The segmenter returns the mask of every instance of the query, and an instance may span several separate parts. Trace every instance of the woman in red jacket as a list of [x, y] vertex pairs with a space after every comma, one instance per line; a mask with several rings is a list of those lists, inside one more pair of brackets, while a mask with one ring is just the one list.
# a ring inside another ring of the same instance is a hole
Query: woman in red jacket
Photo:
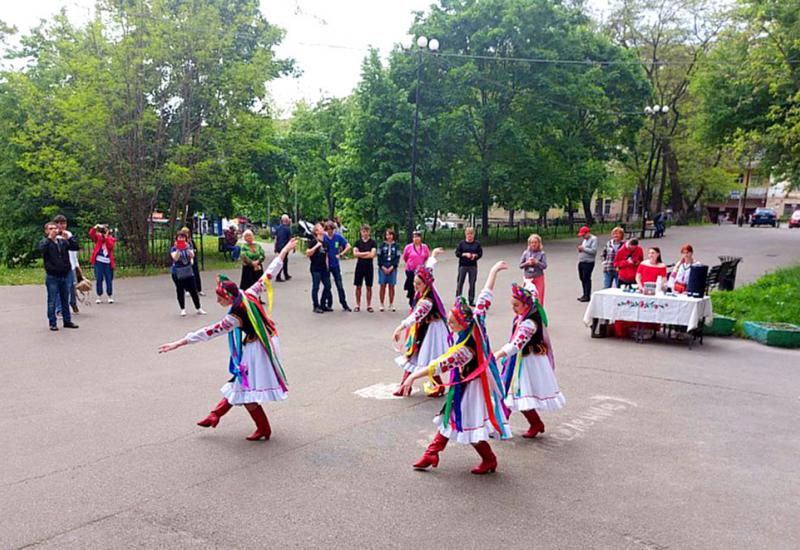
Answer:
[[613, 266], [618, 270], [619, 282], [619, 286], [626, 285], [632, 285], [636, 283], [636, 275], [638, 267], [643, 259], [643, 250], [638, 244], [638, 239], [631, 239], [619, 249], [614, 259]]
[[115, 266], [114, 251], [116, 239], [109, 234], [107, 226], [98, 224], [89, 230], [89, 237], [94, 243], [94, 248], [90, 260], [95, 270], [97, 298], [95, 303], [100, 304], [103, 293], [103, 283], [105, 280], [105, 289], [108, 296], [108, 304], [114, 303], [113, 296], [113, 274]]

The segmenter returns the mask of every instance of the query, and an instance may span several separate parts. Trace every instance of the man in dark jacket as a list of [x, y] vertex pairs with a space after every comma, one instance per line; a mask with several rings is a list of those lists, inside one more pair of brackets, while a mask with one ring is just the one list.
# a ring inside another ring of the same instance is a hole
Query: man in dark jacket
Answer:
[[469, 288], [468, 299], [471, 306], [475, 306], [475, 289], [477, 274], [477, 262], [482, 256], [482, 248], [479, 242], [475, 240], [474, 228], [469, 227], [465, 229], [465, 239], [459, 243], [454, 254], [459, 258], [459, 264], [456, 297], [461, 296], [465, 280], [468, 276], [469, 282]]
[[44, 225], [46, 237], [39, 243], [38, 248], [42, 254], [46, 273], [46, 284], [48, 301], [47, 306], [47, 315], [51, 331], [57, 331], [56, 308], [56, 301], [60, 301], [64, 327], [77, 329], [78, 325], [72, 323], [69, 305], [69, 275], [71, 271], [71, 265], [69, 257], [69, 250], [78, 250], [78, 245], [73, 235], [65, 235], [55, 223], [51, 222]]
[[[283, 248], [291, 239], [291, 228], [290, 230], [291, 218], [285, 214], [281, 216], [281, 223], [276, 230], [275, 241], [275, 252], [279, 253]], [[276, 281], [290, 280], [292, 278], [288, 273], [288, 255], [284, 261], [282, 271], [277, 274]]]

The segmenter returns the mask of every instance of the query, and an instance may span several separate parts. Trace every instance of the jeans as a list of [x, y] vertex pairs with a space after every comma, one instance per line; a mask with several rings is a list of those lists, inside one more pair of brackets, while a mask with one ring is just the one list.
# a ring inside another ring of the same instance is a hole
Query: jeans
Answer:
[[619, 287], [618, 280], [618, 272], [614, 270], [612, 271], [604, 271], [603, 275], [604, 287], [605, 288]]
[[592, 272], [596, 262], [578, 262], [578, 270], [579, 276], [582, 286], [583, 293], [582, 297], [590, 299], [592, 283]]
[[469, 281], [469, 304], [475, 304], [475, 287], [477, 275], [477, 266], [459, 266], [458, 271], [456, 297], [461, 296], [466, 277], [468, 277]]
[[[76, 282], [76, 272], [73, 268], [67, 276], [67, 280], [69, 288], [69, 303], [72, 308], [77, 307], [77, 294], [75, 286]], [[57, 316], [61, 311], [61, 305], [59, 301], [57, 301], [55, 307], [56, 307], [55, 311]]]
[[103, 295], [103, 281], [105, 281], [106, 292], [110, 298], [113, 294], [113, 270], [110, 264], [97, 261], [95, 264], [96, 290], [98, 297]]
[[225, 244], [224, 246], [225, 250], [229, 251], [231, 256], [231, 260], [235, 262], [238, 260], [241, 252], [241, 248], [237, 245], [231, 245]]
[[62, 276], [56, 276], [47, 274], [45, 280], [47, 292], [47, 315], [50, 326], [56, 326], [56, 303], [60, 304], [64, 325], [71, 324], [71, 315], [69, 307], [69, 294], [68, 275]]
[[348, 307], [346, 300], [346, 296], [342, 280], [341, 271], [340, 266], [330, 267], [330, 272], [336, 285], [338, 294], [339, 304], [344, 308]]
[[[330, 278], [330, 273], [327, 271], [311, 271], [312, 281], [312, 300], [314, 308], [326, 307], [330, 307], [332, 303], [332, 298]], [[319, 297], [319, 287], [321, 282], [323, 286], [323, 289], [321, 299]]]

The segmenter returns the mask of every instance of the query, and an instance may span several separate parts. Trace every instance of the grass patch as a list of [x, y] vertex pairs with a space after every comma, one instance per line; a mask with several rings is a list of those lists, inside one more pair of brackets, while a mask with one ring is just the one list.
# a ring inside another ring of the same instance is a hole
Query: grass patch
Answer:
[[798, 324], [800, 320], [800, 265], [792, 267], [780, 269], [762, 277], [756, 282], [729, 292], [717, 291], [711, 294], [714, 313], [731, 317], [737, 319], [734, 331], [738, 336], [743, 336], [743, 321], [752, 321], [772, 323], [789, 323]]

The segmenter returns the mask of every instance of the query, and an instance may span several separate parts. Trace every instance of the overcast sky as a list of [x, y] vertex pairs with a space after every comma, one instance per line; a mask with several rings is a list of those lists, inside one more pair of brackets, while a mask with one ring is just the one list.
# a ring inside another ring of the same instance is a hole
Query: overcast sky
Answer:
[[[358, 82], [361, 62], [370, 45], [379, 48], [384, 56], [405, 35], [412, 20], [412, 11], [427, 9], [432, 0], [261, 0], [262, 11], [270, 22], [282, 27], [286, 32], [285, 39], [278, 49], [278, 56], [294, 58], [303, 74], [298, 78], [286, 78], [271, 82], [269, 88], [274, 104], [284, 116], [289, 114], [295, 102], [304, 99], [312, 103], [324, 97], [348, 95]], [[65, 6], [72, 21], [79, 22], [87, 20], [94, 6], [94, 0], [31, 0], [24, 2], [13, 0], [1, 0], [0, 19], [25, 32], [44, 18], [48, 18]], [[589, 4], [597, 6], [605, 5], [606, 0], [591, 0]]]

